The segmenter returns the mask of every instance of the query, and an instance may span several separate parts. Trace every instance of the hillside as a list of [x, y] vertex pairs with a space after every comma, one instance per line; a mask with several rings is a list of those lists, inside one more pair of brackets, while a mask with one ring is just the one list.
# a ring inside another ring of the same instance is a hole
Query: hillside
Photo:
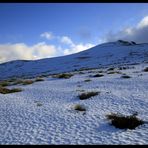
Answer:
[[5, 79], [9, 77], [24, 77], [28, 76], [30, 77], [35, 75], [38, 76], [44, 74], [53, 74], [70, 71], [77, 70], [83, 68], [101, 68], [105, 66], [112, 65], [116, 66], [117, 65], [128, 64], [132, 64], [146, 62], [148, 61], [148, 44], [134, 44], [130, 42], [125, 42], [118, 40], [120, 41], [101, 44], [85, 51], [84, 51], [74, 54], [60, 57], [43, 59], [40, 60], [30, 61], [21, 60], [8, 62], [6, 63], [0, 64], [0, 79]]

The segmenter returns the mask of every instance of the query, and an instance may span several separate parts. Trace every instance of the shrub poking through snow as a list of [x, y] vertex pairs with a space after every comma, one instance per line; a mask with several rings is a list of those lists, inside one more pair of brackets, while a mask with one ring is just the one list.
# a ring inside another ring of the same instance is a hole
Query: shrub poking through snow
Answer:
[[117, 72], [113, 71], [111, 71], [106, 74], [115, 74]]
[[17, 81], [13, 82], [13, 86], [14, 85], [22, 84], [23, 82], [23, 80], [15, 80]]
[[14, 82], [18, 79], [14, 78], [12, 78], [7, 81], [11, 82]]
[[125, 70], [129, 68], [127, 67], [120, 67], [117, 69], [121, 70]]
[[107, 69], [109, 71], [111, 71], [115, 69], [112, 67]]
[[80, 100], [84, 100], [97, 95], [100, 93], [98, 92], [86, 92], [88, 93], [83, 93], [78, 96]]
[[34, 83], [34, 81], [32, 80], [26, 80], [22, 81], [22, 84], [24, 85], [28, 85]]
[[5, 87], [5, 86], [9, 86], [10, 85], [9, 82], [5, 81], [1, 81], [0, 84], [0, 86]]
[[121, 115], [112, 113], [113, 114], [106, 115], [107, 119], [110, 120], [111, 120], [111, 125], [115, 126], [116, 128], [125, 129], [134, 129], [138, 126], [144, 124], [144, 121], [141, 120], [136, 117], [137, 114], [135, 114], [128, 116]]
[[93, 81], [91, 79], [88, 79], [84, 80], [84, 82], [88, 82]]
[[123, 76], [120, 77], [122, 78], [131, 78], [131, 77], [127, 75], [123, 75]]
[[101, 77], [105, 75], [102, 74], [95, 74], [97, 75], [93, 75], [93, 77]]
[[74, 107], [75, 110], [80, 111], [86, 111], [85, 107], [79, 104], [76, 104]]
[[85, 73], [80, 71], [79, 74], [85, 74]]
[[117, 71], [111, 71], [106, 74], [123, 74], [121, 72]]
[[0, 87], [0, 93], [3, 94], [13, 93], [22, 91], [22, 89], [18, 88], [9, 89], [4, 87]]
[[34, 81], [32, 80], [26, 80], [18, 79], [20, 80], [15, 80], [17, 81], [13, 82], [13, 85], [19, 85], [17, 84], [28, 85], [34, 83]]
[[42, 103], [38, 102], [37, 103], [38, 108], [39, 107], [43, 105]]
[[45, 80], [42, 78], [36, 78], [35, 82], [36, 80], [36, 82], [43, 81]]
[[147, 72], [148, 72], [148, 67], [147, 67], [142, 71]]
[[59, 74], [52, 76], [55, 78], [63, 78], [67, 79], [73, 76], [73, 74], [65, 73], [61, 74]]
[[101, 70], [99, 70], [98, 73], [103, 73], [103, 71]]

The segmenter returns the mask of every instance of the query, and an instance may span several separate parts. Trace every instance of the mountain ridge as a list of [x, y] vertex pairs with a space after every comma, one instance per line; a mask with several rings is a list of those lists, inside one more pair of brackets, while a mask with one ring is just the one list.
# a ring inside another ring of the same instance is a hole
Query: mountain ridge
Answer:
[[144, 43], [138, 44], [132, 41], [130, 42], [121, 40], [117, 40], [119, 41], [113, 42], [103, 43], [83, 51], [69, 55], [57, 57], [41, 59], [37, 60], [15, 60], [0, 64], [0, 80], [5, 79], [13, 77], [19, 77], [26, 76], [24, 77], [32, 76], [36, 75], [37, 76], [41, 75], [43, 73], [52, 74], [71, 71], [76, 70], [83, 68], [100, 68], [104, 66], [115, 65], [113, 66], [128, 64], [140, 63], [144, 62], [148, 62], [148, 43]]

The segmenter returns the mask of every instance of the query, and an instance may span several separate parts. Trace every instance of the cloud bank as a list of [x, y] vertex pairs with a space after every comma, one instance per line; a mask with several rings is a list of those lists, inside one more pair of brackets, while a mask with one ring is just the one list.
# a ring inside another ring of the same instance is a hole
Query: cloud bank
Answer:
[[147, 42], [148, 44], [148, 16], [146, 16], [134, 27], [128, 27], [121, 30], [116, 33], [111, 33], [113, 32], [108, 33], [105, 37], [106, 42], [119, 40], [119, 39], [131, 41], [134, 41], [138, 43], [143, 43]]
[[[28, 45], [24, 43], [8, 44], [0, 44], [0, 63], [1, 63], [14, 60], [34, 60], [38, 59], [54, 57], [59, 56], [66, 55], [74, 53], [85, 50], [95, 45], [91, 44], [85, 44], [79, 43], [81, 44], [76, 44], [72, 41], [70, 37], [66, 36], [60, 36], [62, 37], [57, 37], [57, 38], [61, 44], [58, 46], [50, 44], [48, 44], [44, 42], [40, 42], [31, 46], [28, 46]], [[50, 34], [43, 33], [42, 36], [47, 37], [45, 38], [50, 38], [48, 35]], [[61, 46], [64, 44], [65, 44], [69, 47], [65, 49]]]
[[9, 44], [1, 44], [0, 47], [0, 63], [8, 61], [21, 59], [22, 60], [33, 60], [37, 59], [50, 57], [55, 56], [56, 56], [57, 52], [56, 54], [57, 50], [56, 47], [53, 45], [48, 45], [44, 42], [39, 42], [41, 43], [38, 43], [32, 46], [29, 46], [23, 43]]
[[62, 36], [61, 38], [60, 36], [60, 42], [71, 46], [74, 46], [74, 44], [70, 37], [66, 36]]

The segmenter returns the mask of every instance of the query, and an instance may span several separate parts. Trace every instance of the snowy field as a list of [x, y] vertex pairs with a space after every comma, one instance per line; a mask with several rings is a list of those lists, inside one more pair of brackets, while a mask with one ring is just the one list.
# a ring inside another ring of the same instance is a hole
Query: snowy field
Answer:
[[[131, 115], [134, 111], [138, 112], [138, 117], [144, 121], [148, 121], [148, 72], [143, 72], [143, 69], [148, 65], [144, 64], [140, 64], [136, 65], [132, 65], [129, 69], [121, 70], [116, 69], [113, 71], [120, 71], [120, 73], [108, 74], [107, 68], [102, 69], [87, 70], [80, 74], [79, 71], [73, 72], [74, 76], [68, 79], [53, 78], [52, 76], [44, 77], [44, 81], [38, 82], [28, 85], [23, 85], [19, 84], [14, 86], [8, 86], [8, 88], [14, 87], [23, 89], [23, 91], [9, 94], [0, 94], [0, 144], [92, 144], [142, 144], [148, 144], [148, 124], [144, 124], [133, 130], [125, 130], [116, 128], [108, 123], [110, 122], [106, 119], [106, 115], [112, 113], [120, 113], [126, 115]], [[100, 91], [98, 95], [85, 100], [80, 100], [78, 96], [80, 93], [90, 91]], [[74, 110], [74, 105], [77, 104], [84, 105], [86, 109], [86, 113]], [[96, 74], [101, 70], [104, 76], [100, 77], [91, 77]], [[128, 79], [122, 78], [123, 73], [132, 77]], [[90, 79], [92, 81], [85, 82], [86, 79]]]

